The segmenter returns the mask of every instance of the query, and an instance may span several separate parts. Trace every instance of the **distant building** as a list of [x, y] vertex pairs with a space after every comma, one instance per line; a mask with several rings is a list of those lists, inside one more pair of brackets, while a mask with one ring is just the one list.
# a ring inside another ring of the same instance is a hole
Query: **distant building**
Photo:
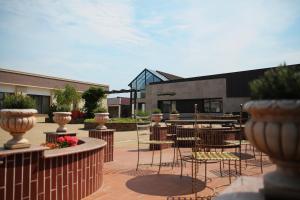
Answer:
[[[194, 110], [194, 104], [198, 104], [199, 112], [204, 113], [213, 113], [217, 114], [228, 113], [236, 113], [240, 111], [240, 105], [250, 100], [250, 93], [249, 82], [263, 75], [266, 70], [271, 68], [267, 68], [263, 69], [260, 69], [212, 75], [188, 78], [183, 78], [173, 75], [169, 79], [157, 71], [145, 69], [128, 85], [133, 89], [137, 90], [137, 96], [136, 104], [132, 106], [140, 110], [145, 110], [150, 112], [156, 108], [160, 108], [164, 114], [170, 113], [172, 109], [176, 109], [181, 113], [183, 117], [191, 117]], [[300, 70], [300, 64], [295, 65], [291, 65], [288, 67], [295, 67]], [[134, 100], [130, 101], [134, 104]], [[130, 96], [134, 99], [133, 95]]]
[[[47, 114], [49, 109], [49, 105], [53, 104], [53, 91], [56, 89], [62, 89], [68, 84], [76, 88], [78, 92], [82, 93], [90, 87], [102, 87], [106, 91], [110, 90], [108, 85], [92, 83], [73, 80], [54, 77], [42, 75], [23, 72], [5, 69], [0, 69], [0, 108], [1, 110], [4, 97], [9, 94], [14, 93], [21, 93], [26, 94], [32, 97], [36, 102], [36, 108], [40, 114]], [[103, 102], [106, 104], [106, 101]]]
[[110, 117], [113, 118], [127, 117], [131, 117], [131, 114], [130, 98], [124, 97], [117, 97], [115, 98], [108, 98], [107, 100], [108, 106], [108, 110], [110, 114]]
[[[169, 81], [174, 80], [181, 79], [183, 78], [172, 74], [171, 74], [159, 71], [156, 71], [148, 69], [144, 69], [141, 73], [136, 76], [129, 84], [128, 86], [130, 87], [132, 91], [130, 94], [130, 105], [134, 105], [132, 107], [132, 114], [134, 110], [141, 110], [145, 111], [146, 97], [146, 86], [147, 86], [152, 83], [160, 83], [165, 81]], [[136, 100], [136, 102], [133, 101]]]

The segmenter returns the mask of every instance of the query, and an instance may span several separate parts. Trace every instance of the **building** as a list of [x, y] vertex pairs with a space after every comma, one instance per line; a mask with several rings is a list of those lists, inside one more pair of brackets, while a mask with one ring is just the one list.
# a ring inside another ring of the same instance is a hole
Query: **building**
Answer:
[[141, 110], [145, 111], [146, 97], [146, 86], [147, 86], [152, 83], [158, 83], [180, 79], [182, 79], [183, 78], [172, 74], [171, 74], [159, 71], [152, 70], [148, 69], [144, 69], [141, 73], [136, 76], [128, 85], [131, 89], [130, 98], [130, 104], [133, 105], [132, 108], [132, 113], [134, 113], [134, 110]]
[[40, 114], [48, 114], [49, 106], [53, 103], [54, 89], [62, 89], [68, 84], [76, 88], [78, 92], [82, 93], [90, 87], [102, 87], [105, 91], [109, 91], [109, 86], [104, 84], [99, 84], [79, 81], [48, 76], [17, 71], [5, 69], [0, 68], [0, 109], [1, 109], [4, 97], [9, 94], [14, 93], [19, 93], [26, 94], [32, 97], [36, 102], [36, 108]]
[[[147, 79], [139, 76], [132, 81], [129, 85], [130, 86], [137, 81], [137, 90], [140, 95], [137, 95], [136, 106], [139, 110], [144, 107], [146, 111], [150, 112], [156, 108], [160, 108], [163, 113], [169, 113], [173, 108], [179, 111], [183, 117], [191, 117], [194, 112], [194, 104], [198, 104], [199, 112], [204, 113], [213, 113], [217, 114], [228, 113], [238, 113], [240, 110], [240, 105], [250, 100], [250, 93], [249, 82], [263, 75], [266, 70], [271, 68], [266, 68], [264, 69], [260, 69], [212, 75], [188, 78], [179, 78], [148, 82]], [[295, 65], [290, 65], [290, 67], [295, 67], [300, 70], [300, 64]], [[145, 69], [143, 72], [148, 71], [154, 71]], [[140, 87], [138, 87], [138, 83], [142, 83]], [[132, 87], [130, 88], [134, 89], [136, 88]]]
[[109, 98], [107, 99], [108, 109], [109, 114], [110, 112], [110, 117], [113, 118], [130, 117], [131, 117], [131, 112], [130, 114], [131, 109], [130, 102], [130, 98], [124, 97], [117, 97], [113, 98]]

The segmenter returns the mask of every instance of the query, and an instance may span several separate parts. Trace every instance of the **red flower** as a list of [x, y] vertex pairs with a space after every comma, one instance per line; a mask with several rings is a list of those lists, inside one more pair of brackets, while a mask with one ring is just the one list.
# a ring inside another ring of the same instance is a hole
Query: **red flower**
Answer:
[[73, 136], [75, 137], [69, 136], [65, 136], [64, 138], [66, 142], [67, 142], [69, 146], [73, 146], [77, 145], [78, 141], [77, 137]]
[[57, 140], [58, 143], [62, 143], [65, 142], [65, 138], [63, 137], [58, 137]]

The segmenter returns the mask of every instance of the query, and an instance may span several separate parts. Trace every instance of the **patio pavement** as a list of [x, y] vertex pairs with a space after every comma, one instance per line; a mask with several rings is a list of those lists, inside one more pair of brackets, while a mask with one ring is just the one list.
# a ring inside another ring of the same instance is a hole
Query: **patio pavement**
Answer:
[[[138, 171], [135, 170], [136, 166], [137, 153], [136, 148], [136, 131], [128, 132], [115, 132], [114, 157], [114, 161], [109, 163], [105, 163], [104, 168], [104, 184], [100, 190], [85, 199], [90, 200], [97, 199], [101, 200], [126, 199], [176, 199], [194, 199], [194, 195], [192, 191], [191, 169], [188, 163], [184, 168], [184, 176], [180, 178], [180, 168], [177, 164], [172, 170], [171, 163], [173, 154], [171, 149], [163, 150], [163, 162], [165, 162], [165, 166], [163, 166], [159, 175], [157, 174], [158, 166], [141, 166]], [[208, 164], [208, 177], [211, 178], [207, 185], [213, 188], [220, 187], [215, 192], [220, 192], [229, 184], [228, 173], [228, 165], [225, 165], [223, 177], [219, 176], [219, 163]], [[45, 141], [45, 136], [42, 132], [56, 130], [57, 125], [49, 123], [37, 123], [35, 127], [24, 136], [29, 139], [31, 143], [40, 144]], [[245, 155], [248, 159], [248, 164], [252, 166], [245, 167], [245, 161], [242, 161], [242, 172], [244, 176], [261, 176], [259, 157], [255, 160], [251, 155]], [[211, 190], [204, 187], [203, 179], [204, 171], [204, 166], [199, 166], [199, 176], [197, 182], [197, 186], [198, 196], [205, 196], [210, 194]], [[83, 124], [68, 124], [69, 132], [77, 132], [79, 137], [88, 137], [88, 131], [82, 130]], [[267, 156], [263, 156], [263, 165], [264, 173], [275, 169], [275, 165], [271, 164]], [[147, 145], [142, 153], [141, 163], [149, 163], [151, 160], [151, 153], [147, 149]], [[0, 129], [0, 145], [2, 145], [11, 137], [1, 129]], [[157, 163], [159, 158], [159, 152], [156, 152], [155, 163]], [[233, 181], [234, 181], [235, 171], [232, 169]]]

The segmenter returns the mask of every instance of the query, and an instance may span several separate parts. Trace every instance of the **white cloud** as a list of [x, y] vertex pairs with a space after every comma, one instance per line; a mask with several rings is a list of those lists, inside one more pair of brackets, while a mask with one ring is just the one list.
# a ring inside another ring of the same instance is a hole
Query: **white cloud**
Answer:
[[81, 0], [65, 1], [56, 1], [44, 0], [42, 1], [12, 1], [2, 2], [2, 7], [18, 16], [22, 17], [22, 23], [30, 24], [33, 22], [37, 23], [38, 22], [45, 21], [49, 27], [51, 29], [55, 32], [58, 31], [66, 37], [70, 37], [74, 39], [78, 39], [82, 41], [105, 43], [108, 41], [111, 43], [129, 43], [138, 44], [146, 40], [145, 36], [135, 28], [134, 24], [133, 9], [131, 2], [127, 1], [118, 2], [116, 1], [85, 1]]

